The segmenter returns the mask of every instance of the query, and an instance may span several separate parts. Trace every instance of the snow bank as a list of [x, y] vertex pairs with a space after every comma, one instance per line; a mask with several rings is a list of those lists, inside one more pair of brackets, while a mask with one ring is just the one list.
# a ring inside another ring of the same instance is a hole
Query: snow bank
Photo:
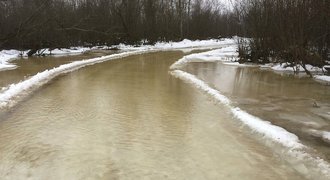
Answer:
[[136, 47], [131, 45], [121, 44], [114, 46], [111, 48], [115, 47], [121, 50], [134, 50], [149, 49], [170, 50], [181, 50], [185, 52], [188, 52], [197, 49], [215, 48], [223, 45], [230, 44], [235, 44], [235, 39], [230, 38], [220, 39], [200, 40], [194, 40], [194, 41], [186, 39], [182, 41], [178, 42], [158, 42], [154, 45], [144, 45]]
[[[295, 72], [293, 71], [297, 70], [297, 72], [305, 72], [304, 68], [300, 65], [298, 65], [294, 67], [286, 67], [286, 64], [284, 63], [282, 64], [276, 64], [272, 66], [270, 66], [271, 69], [275, 71], [291, 72]], [[311, 65], [307, 64], [306, 67], [306, 69], [310, 72], [322, 72], [322, 68], [315, 67]]]
[[322, 137], [323, 139], [329, 142], [330, 142], [330, 132], [324, 131], [323, 130]]
[[309, 135], [320, 138], [321, 139], [325, 142], [330, 144], [330, 132], [326, 131], [319, 130], [313, 129], [308, 129], [304, 131], [307, 132]]
[[0, 71], [8, 70], [13, 69], [15, 69], [17, 66], [13, 64], [5, 63], [4, 64], [0, 63]]
[[[193, 85], [199, 89], [205, 92], [209, 95], [213, 97], [218, 102], [223, 104], [230, 109], [233, 116], [251, 129], [255, 132], [261, 135], [265, 138], [269, 139], [279, 144], [288, 149], [288, 154], [291, 159], [287, 159], [288, 162], [293, 164], [295, 169], [303, 174], [307, 177], [312, 173], [324, 176], [326, 180], [326, 178], [330, 178], [330, 164], [324, 160], [320, 158], [307, 153], [308, 148], [301, 143], [298, 138], [295, 134], [289, 132], [282, 127], [276, 126], [267, 121], [265, 121], [244, 111], [237, 107], [233, 106], [231, 101], [217, 90], [212, 88], [204, 82], [199, 79], [195, 76], [186, 72], [179, 70], [175, 70], [170, 72], [170, 74], [188, 83]], [[322, 133], [322, 137], [326, 139], [330, 138], [330, 133]]]
[[[117, 48], [124, 51], [150, 50], [158, 49], [159, 50], [178, 50], [187, 51], [187, 49], [190, 51], [195, 49], [206, 48], [211, 48], [218, 47], [224, 44], [235, 43], [235, 39], [226, 39], [218, 40], [220, 39], [201, 40], [197, 40], [193, 41], [185, 39], [185, 40], [178, 42], [157, 42], [154, 46], [150, 45], [144, 45], [137, 47], [129, 45], [121, 44], [114, 46], [97, 46], [89, 48], [85, 47], [73, 47], [68, 49], [66, 48], [56, 49], [50, 50], [49, 48], [37, 50], [39, 51], [36, 54], [59, 56], [80, 54], [90, 50], [101, 49], [106, 49]], [[0, 71], [3, 70], [13, 69], [17, 66], [8, 62], [13, 59], [17, 58], [21, 56], [27, 57], [27, 51], [22, 52], [17, 50], [2, 50], [0, 53]]]
[[12, 64], [9, 63], [9, 62], [11, 59], [19, 57], [19, 56], [21, 53], [20, 51], [16, 50], [4, 50], [0, 51], [0, 71], [11, 69], [17, 68], [16, 67], [16, 65]]
[[234, 44], [236, 40], [227, 38], [226, 39], [218, 40], [219, 39], [203, 40], [197, 40], [193, 41], [189, 40], [186, 39], [180, 42], [168, 42], [170, 43], [164, 42], [160, 42], [156, 43], [154, 47], [157, 48], [166, 48], [164, 49], [173, 48], [177, 49], [184, 48], [202, 47], [204, 46], [213, 47], [211, 46], [217, 47], [217, 46], [231, 43]]
[[73, 47], [71, 48], [60, 48], [62, 49], [57, 48], [52, 50], [48, 49], [43, 49], [39, 50], [39, 53], [43, 53], [42, 54], [47, 56], [48, 55], [53, 55], [57, 56], [70, 55], [80, 54], [85, 52], [91, 50], [91, 48], [81, 47]]
[[317, 75], [314, 77], [316, 81], [318, 81], [322, 83], [324, 83], [328, 85], [330, 85], [330, 76], [322, 75]]
[[221, 103], [229, 106], [231, 103], [231, 101], [225, 96], [221, 94], [216, 90], [209, 87], [204, 81], [200, 80], [193, 75], [189, 73], [179, 70], [173, 70], [175, 71], [171, 71], [171, 75], [175, 76], [177, 78], [181, 79], [186, 82], [193, 84], [198, 88], [204, 91], [215, 98], [217, 100]]
[[186, 56], [179, 60], [170, 67], [170, 69], [178, 69], [189, 62], [206, 62], [223, 61], [227, 61], [229, 62], [238, 60], [238, 47], [236, 43], [235, 44], [235, 40], [231, 39], [232, 40], [227, 40], [222, 43], [221, 44], [222, 47], [223, 48], [205, 52], [193, 54]]
[[255, 131], [287, 147], [292, 148], [300, 148], [304, 146], [299, 143], [298, 137], [295, 135], [286, 131], [286, 130], [280, 127], [273, 125], [269, 122], [260, 119], [243, 111], [239, 108], [233, 106], [231, 101], [225, 96], [220, 93], [219, 91], [212, 88], [203, 81], [199, 79], [195, 76], [189, 73], [179, 70], [170, 71], [172, 75], [188, 83], [192, 84], [201, 90], [212, 96], [214, 99], [230, 108], [232, 113], [235, 117]]

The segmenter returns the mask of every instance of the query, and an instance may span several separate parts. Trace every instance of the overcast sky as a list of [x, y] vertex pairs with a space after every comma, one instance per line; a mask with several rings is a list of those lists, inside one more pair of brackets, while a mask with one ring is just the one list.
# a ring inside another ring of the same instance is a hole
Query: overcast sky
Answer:
[[228, 6], [232, 6], [232, 0], [217, 0], [223, 3]]

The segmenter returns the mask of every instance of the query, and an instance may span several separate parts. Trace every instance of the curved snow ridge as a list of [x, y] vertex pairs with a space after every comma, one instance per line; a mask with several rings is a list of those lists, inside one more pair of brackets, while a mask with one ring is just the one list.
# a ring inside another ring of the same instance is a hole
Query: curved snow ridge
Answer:
[[[265, 138], [269, 139], [289, 149], [289, 153], [290, 157], [297, 158], [307, 164], [308, 168], [303, 168], [308, 170], [311, 169], [316, 173], [320, 173], [326, 177], [326, 178], [330, 178], [330, 164], [326, 161], [318, 157], [314, 157], [314, 156], [306, 152], [309, 148], [305, 146], [300, 142], [298, 137], [294, 134], [289, 132], [283, 128], [272, 124], [270, 122], [263, 120], [244, 111], [237, 107], [233, 106], [231, 101], [227, 97], [223, 95], [217, 90], [211, 87], [206, 83], [195, 76], [189, 73], [179, 70], [170, 71], [171, 75], [182, 80], [187, 83], [191, 84], [203, 91], [214, 98], [215, 100], [229, 108], [234, 117], [246, 125], [255, 132], [261, 135]], [[300, 163], [295, 160], [291, 160], [297, 165], [302, 166]], [[302, 173], [307, 177], [309, 172], [308, 172], [303, 171]], [[299, 169], [296, 170], [300, 171]]]
[[133, 51], [116, 54], [85, 60], [77, 61], [67, 64], [62, 65], [58, 67], [40, 72], [28, 79], [18, 83], [10, 85], [3, 90], [0, 94], [0, 109], [11, 105], [15, 102], [13, 100], [17, 98], [22, 95], [26, 95], [28, 91], [41, 86], [48, 82], [57, 76], [61, 74], [67, 73], [81, 68], [87, 66], [106, 61], [122, 58], [133, 55], [141, 54], [147, 52], [151, 52], [154, 50], [140, 50], [136, 51]]
[[262, 120], [259, 118], [247, 113], [239, 108], [233, 106], [231, 101], [227, 97], [223, 95], [217, 90], [212, 88], [207, 84], [203, 81], [199, 79], [195, 76], [189, 73], [179, 70], [176, 70], [169, 72], [174, 76], [188, 83], [192, 84], [201, 90], [212, 96], [214, 99], [230, 108], [233, 115], [243, 123], [247, 125], [252, 129], [257, 132], [279, 143], [284, 146], [291, 148], [300, 148], [304, 147], [299, 141], [298, 137], [294, 134], [290, 133], [284, 129], [278, 126], [272, 125], [270, 122]]
[[227, 42], [221, 45], [223, 46], [219, 49], [208, 51], [206, 52], [193, 54], [185, 56], [171, 65], [170, 69], [172, 70], [181, 68], [181, 67], [190, 62], [207, 62], [224, 61], [228, 62], [237, 61], [238, 59], [238, 47], [237, 43], [229, 41], [224, 41]]

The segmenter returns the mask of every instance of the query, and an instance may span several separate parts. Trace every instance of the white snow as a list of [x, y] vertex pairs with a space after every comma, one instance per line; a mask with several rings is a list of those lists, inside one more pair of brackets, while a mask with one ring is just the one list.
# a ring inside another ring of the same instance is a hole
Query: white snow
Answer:
[[[4, 50], [0, 51], [0, 71], [8, 70], [17, 68], [18, 67], [14, 64], [10, 63], [12, 60], [21, 57], [27, 57], [28, 49], [27, 51], [11, 50]], [[55, 49], [51, 51], [48, 49], [42, 49], [38, 50], [37, 54], [39, 54], [39, 53], [47, 56], [52, 55], [57, 56], [70, 55], [79, 54], [84, 52], [88, 50], [90, 50], [90, 48], [77, 47], [73, 47], [69, 49], [64, 48], [60, 49]]]
[[[270, 66], [271, 69], [275, 71], [292, 72], [296, 71], [299, 72], [305, 72], [304, 68], [300, 65], [298, 65], [294, 67], [287, 67], [285, 63], [281, 63], [283, 64], [276, 64], [272, 66]], [[311, 65], [307, 64], [306, 67], [306, 69], [310, 72], [322, 72], [322, 68], [315, 67]]]
[[9, 63], [10, 60], [16, 58], [20, 55], [21, 52], [17, 50], [4, 50], [0, 51], [0, 71], [11, 69], [15, 69], [16, 67], [16, 65], [12, 64]]
[[235, 43], [235, 40], [233, 39], [224, 39], [220, 40], [216, 39], [204, 40], [197, 40], [193, 41], [185, 39], [186, 40], [184, 40], [180, 42], [168, 42], [170, 43], [164, 42], [160, 42], [156, 43], [154, 47], [163, 49], [166, 48], [173, 48], [177, 49], [184, 48], [203, 47], [218, 47], [219, 45], [228, 44], [229, 42], [234, 43]]
[[61, 74], [70, 72], [86, 66], [95, 64], [110, 60], [126, 57], [131, 55], [143, 53], [145, 51], [141, 50], [139, 51], [125, 52], [123, 53], [100, 57], [86, 60], [78, 61], [67, 64], [62, 65], [58, 67], [48, 70], [46, 70], [35, 75], [28, 79], [23, 81], [16, 84], [13, 84], [5, 88], [4, 89], [0, 95], [0, 108], [3, 108], [12, 105], [16, 101], [12, 101], [16, 98], [19, 98], [19, 96], [29, 93], [26, 91], [34, 89], [32, 88], [37, 88], [48, 82], [55, 77]]
[[320, 82], [325, 83], [329, 85], [330, 85], [330, 76], [324, 75], [317, 75], [313, 78], [316, 78], [314, 79]]
[[8, 70], [13, 69], [15, 69], [17, 66], [13, 64], [5, 63], [0, 63], [0, 71]]
[[81, 47], [70, 47], [72, 48], [67, 49], [69, 48], [60, 48], [62, 49], [57, 48], [52, 50], [48, 49], [43, 49], [39, 50], [39, 52], [47, 56], [48, 55], [53, 55], [58, 56], [69, 55], [80, 54], [85, 52], [91, 50], [91, 48]]
[[216, 90], [212, 88], [211, 88], [203, 81], [197, 78], [193, 75], [189, 73], [179, 70], [173, 70], [175, 71], [171, 71], [171, 74], [176, 77], [181, 79], [186, 82], [194, 84], [197, 88], [201, 89], [212, 96], [221, 103], [229, 106], [231, 103], [231, 101], [225, 96], [221, 94]]
[[206, 62], [225, 61], [230, 62], [239, 60], [238, 59], [238, 47], [234, 39], [227, 39], [221, 43], [222, 48], [205, 52], [201, 53], [198, 53], [185, 56], [172, 65], [171, 65], [170, 69], [178, 69], [180, 68], [189, 62]]
[[322, 134], [322, 138], [327, 141], [330, 142], [330, 132], [326, 131], [323, 131]]
[[244, 63], [242, 64], [238, 62], [223, 62], [222, 64], [233, 66], [246, 67], [260, 67], [260, 66], [256, 64], [252, 64]]
[[328, 143], [330, 143], [330, 132], [326, 131], [319, 130], [313, 129], [308, 129], [304, 131], [307, 132], [309, 135], [320, 138], [324, 141]]

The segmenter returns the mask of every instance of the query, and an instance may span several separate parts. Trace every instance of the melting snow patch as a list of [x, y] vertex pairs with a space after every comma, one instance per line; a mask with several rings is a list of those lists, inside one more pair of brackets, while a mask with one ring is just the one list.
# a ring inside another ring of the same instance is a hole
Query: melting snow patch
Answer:
[[18, 56], [22, 53], [20, 51], [16, 50], [4, 50], [0, 51], [0, 71], [11, 69], [15, 69], [16, 67], [16, 65], [12, 64], [9, 63], [9, 61], [15, 58], [20, 57]]
[[[276, 71], [293, 72], [295, 71], [295, 69], [300, 71], [297, 72], [305, 72], [304, 68], [300, 65], [298, 65], [293, 68], [294, 67], [289, 67], [284, 63], [282, 64], [275, 64], [274, 66], [270, 67], [272, 70]], [[307, 64], [306, 67], [306, 69], [310, 72], [322, 72], [322, 68], [320, 68]]]
[[330, 85], [330, 76], [322, 75], [318, 75], [314, 77], [315, 79], [316, 80], [327, 84]]
[[223, 47], [219, 49], [214, 50], [201, 53], [198, 53], [185, 56], [181, 59], [176, 62], [172, 65], [171, 65], [170, 69], [175, 70], [173, 69], [178, 69], [180, 68], [189, 62], [207, 62], [224, 61], [229, 62], [238, 60], [238, 49], [237, 45], [234, 40], [230, 41], [225, 41], [222, 45]]
[[62, 49], [57, 48], [52, 50], [48, 49], [42, 49], [38, 51], [45, 55], [53, 55], [58, 56], [71, 55], [80, 54], [85, 52], [89, 50], [91, 50], [91, 48], [79, 47], [74, 47], [70, 48], [60, 48]]

